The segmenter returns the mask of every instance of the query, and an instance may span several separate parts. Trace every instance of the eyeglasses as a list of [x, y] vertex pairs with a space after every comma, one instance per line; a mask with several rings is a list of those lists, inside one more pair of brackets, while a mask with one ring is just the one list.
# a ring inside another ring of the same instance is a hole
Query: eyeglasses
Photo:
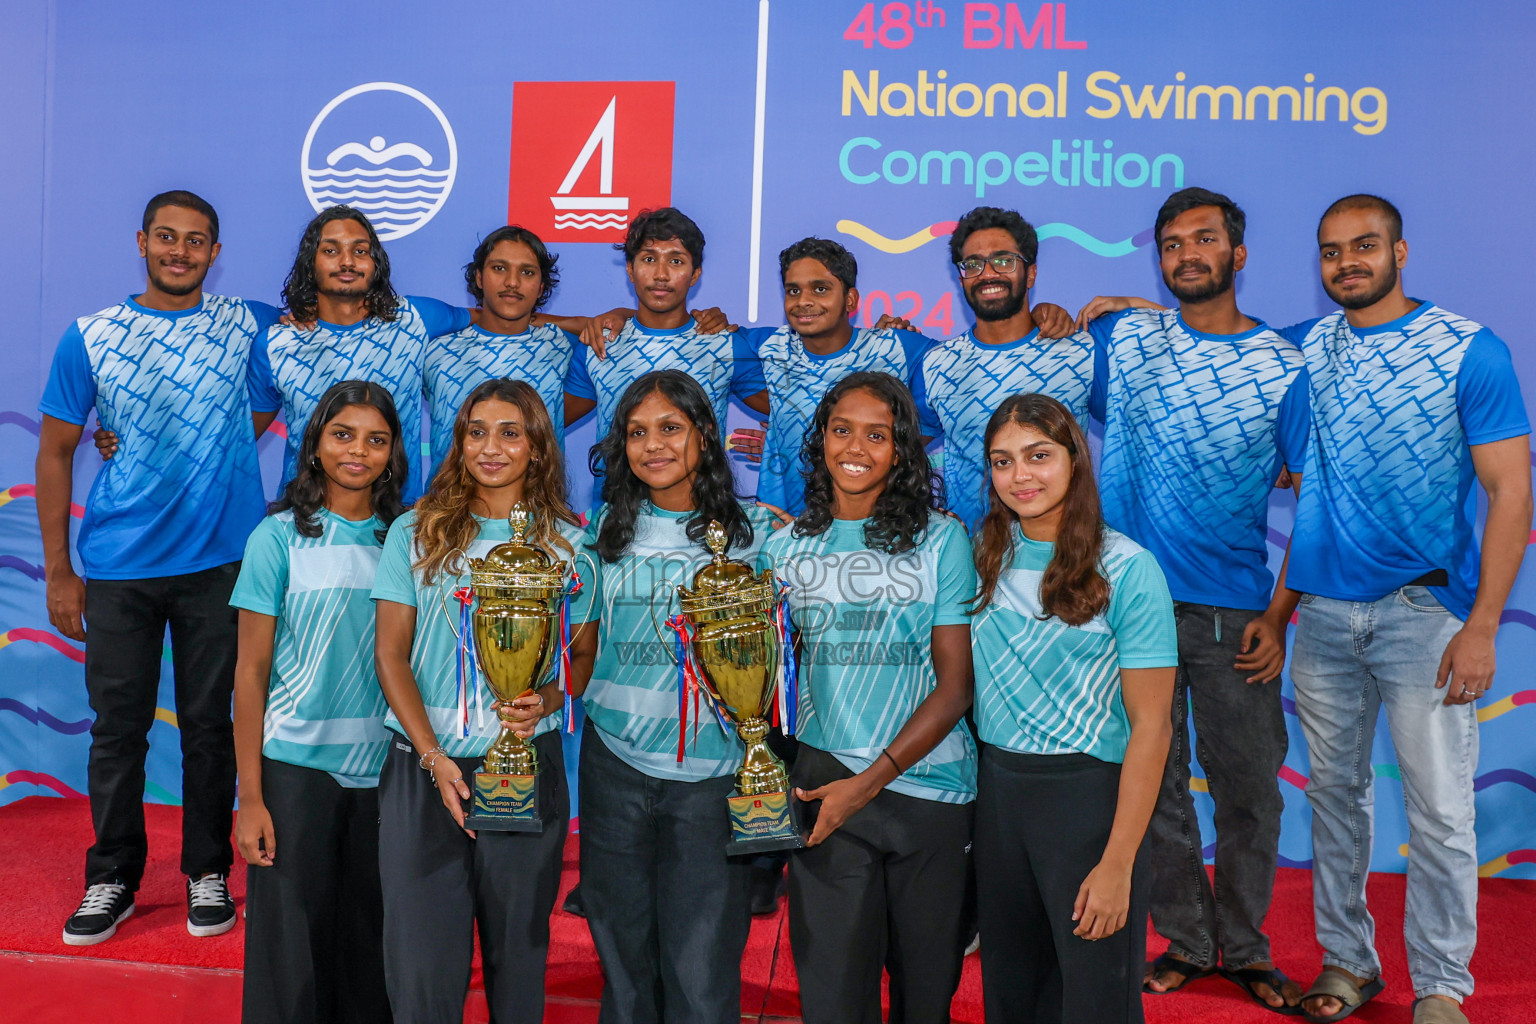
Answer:
[[964, 279], [976, 278], [982, 274], [986, 265], [990, 264], [998, 274], [1009, 274], [1014, 268], [1016, 263], [1028, 266], [1032, 261], [1016, 253], [1000, 253], [989, 257], [974, 256], [963, 259], [956, 262], [960, 277]]

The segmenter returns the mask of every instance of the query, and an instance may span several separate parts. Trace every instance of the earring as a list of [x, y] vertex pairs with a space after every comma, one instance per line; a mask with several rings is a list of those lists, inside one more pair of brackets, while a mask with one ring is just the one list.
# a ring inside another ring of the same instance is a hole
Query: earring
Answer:
[[320, 461], [317, 456], [312, 456], [311, 463], [314, 469], [318, 470], [322, 469]]
[[380, 482], [387, 482], [392, 479], [392, 468], [387, 467], [380, 479]]

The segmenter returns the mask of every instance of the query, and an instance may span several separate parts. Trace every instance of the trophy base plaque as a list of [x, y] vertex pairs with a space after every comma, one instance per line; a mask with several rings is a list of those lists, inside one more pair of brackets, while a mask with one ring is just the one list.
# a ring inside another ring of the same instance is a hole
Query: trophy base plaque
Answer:
[[541, 833], [545, 830], [536, 775], [521, 775], [478, 772], [474, 774], [473, 794], [467, 803], [464, 827], [475, 830]]
[[786, 791], [752, 795], [733, 795], [727, 798], [732, 830], [732, 839], [727, 845], [727, 856], [733, 856], [805, 847], [805, 838], [801, 830], [798, 802]]

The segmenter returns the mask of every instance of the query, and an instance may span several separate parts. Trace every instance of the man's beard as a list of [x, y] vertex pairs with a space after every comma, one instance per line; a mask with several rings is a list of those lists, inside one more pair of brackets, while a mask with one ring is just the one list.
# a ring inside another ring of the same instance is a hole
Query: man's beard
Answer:
[[1389, 265], [1386, 273], [1375, 287], [1367, 292], [1352, 296], [1336, 292], [1329, 281], [1324, 281], [1324, 289], [1331, 299], [1345, 309], [1356, 310], [1368, 307], [1380, 301], [1396, 287], [1398, 280], [1398, 271], [1395, 262]]
[[194, 279], [170, 280], [164, 279], [152, 268], [148, 270], [148, 275], [151, 281], [159, 291], [165, 294], [179, 297], [194, 293], [200, 289], [206, 276], [206, 272]]
[[1184, 303], [1201, 303], [1221, 295], [1232, 288], [1234, 278], [1232, 262], [1229, 258], [1224, 264], [1216, 266], [1208, 277], [1189, 282], [1182, 282], [1175, 276], [1165, 277], [1165, 283], [1174, 296]]
[[969, 291], [962, 290], [967, 303], [979, 320], [991, 322], [1005, 321], [1019, 314], [1023, 308], [1027, 298], [1027, 289], [1015, 289], [1013, 281], [1008, 281], [1009, 291], [1007, 297], [987, 303], [978, 302]]

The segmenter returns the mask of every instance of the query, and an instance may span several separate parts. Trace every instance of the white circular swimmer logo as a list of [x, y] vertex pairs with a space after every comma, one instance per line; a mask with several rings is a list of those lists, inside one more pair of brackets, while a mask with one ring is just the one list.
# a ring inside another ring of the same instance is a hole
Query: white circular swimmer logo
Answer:
[[457, 166], [456, 140], [450, 123], [435, 102], [414, 88], [393, 82], [372, 82], [348, 89], [325, 104], [308, 129], [301, 154], [301, 174], [305, 191], [316, 212], [344, 203], [359, 210], [369, 217], [382, 241], [402, 237], [424, 226], [444, 204], [454, 184]]

